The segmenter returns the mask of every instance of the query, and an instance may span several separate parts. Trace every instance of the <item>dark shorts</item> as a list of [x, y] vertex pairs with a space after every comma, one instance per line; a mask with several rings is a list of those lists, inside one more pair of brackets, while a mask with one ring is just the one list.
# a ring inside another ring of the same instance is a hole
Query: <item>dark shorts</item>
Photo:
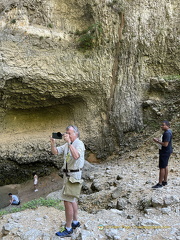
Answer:
[[19, 205], [20, 203], [20, 201], [15, 201], [15, 200], [10, 204], [13, 205]]
[[159, 168], [166, 168], [168, 165], [168, 161], [171, 154], [169, 153], [164, 153], [166, 154], [162, 153], [164, 154], [160, 153], [159, 156]]

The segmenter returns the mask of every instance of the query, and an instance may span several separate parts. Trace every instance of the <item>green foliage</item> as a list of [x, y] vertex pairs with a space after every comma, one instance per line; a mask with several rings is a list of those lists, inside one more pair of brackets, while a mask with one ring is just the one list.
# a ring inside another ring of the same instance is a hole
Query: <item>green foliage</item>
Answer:
[[47, 26], [47, 27], [52, 28], [53, 28], [53, 24], [51, 23], [50, 22]]
[[180, 80], [180, 75], [167, 75], [163, 76], [164, 79], [167, 80]]
[[79, 40], [79, 44], [78, 47], [85, 50], [92, 49], [93, 47], [93, 36], [88, 33], [86, 34], [82, 34], [84, 35], [80, 36]]
[[15, 24], [16, 23], [16, 19], [12, 19], [10, 22], [11, 24]]
[[6, 214], [13, 213], [26, 210], [27, 209], [35, 209], [40, 206], [53, 207], [57, 209], [62, 210], [64, 209], [62, 205], [60, 203], [62, 202], [59, 200], [50, 199], [38, 198], [40, 199], [36, 199], [23, 204], [22, 206], [12, 206], [14, 207], [6, 210], [1, 210], [0, 212], [0, 216], [2, 216]]
[[75, 35], [79, 36], [78, 43], [78, 49], [86, 51], [87, 50], [91, 50], [96, 44], [103, 30], [102, 31], [102, 27], [100, 23], [96, 23], [94, 24], [93, 24], [86, 29], [82, 31], [76, 30]]
[[74, 34], [80, 36], [82, 33], [82, 31], [79, 31], [78, 28]]

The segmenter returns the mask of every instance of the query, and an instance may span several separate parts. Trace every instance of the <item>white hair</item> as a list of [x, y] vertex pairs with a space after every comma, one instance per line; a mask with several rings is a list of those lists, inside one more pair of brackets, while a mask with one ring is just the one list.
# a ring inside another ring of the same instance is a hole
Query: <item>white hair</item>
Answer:
[[68, 130], [71, 128], [73, 128], [75, 133], [78, 135], [79, 138], [80, 134], [80, 133], [77, 126], [73, 125], [70, 125], [65, 129]]

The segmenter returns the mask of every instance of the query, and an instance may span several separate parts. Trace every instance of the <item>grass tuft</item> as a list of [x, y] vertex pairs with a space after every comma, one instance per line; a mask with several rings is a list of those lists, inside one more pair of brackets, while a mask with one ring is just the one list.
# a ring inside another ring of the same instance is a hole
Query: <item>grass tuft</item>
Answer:
[[103, 31], [102, 27], [100, 23], [96, 23], [89, 26], [89, 27], [81, 31], [77, 30], [76, 29], [75, 35], [79, 37], [78, 42], [78, 49], [84, 51], [93, 49], [93, 47], [95, 47], [98, 41], [99, 38], [100, 40], [100, 37]]
[[53, 207], [59, 210], [64, 210], [64, 208], [61, 204], [61, 200], [48, 199], [42, 198], [38, 198], [40, 199], [36, 199], [23, 204], [22, 206], [17, 206], [19, 207], [14, 206], [13, 208], [10, 208], [6, 210], [0, 210], [0, 217], [7, 214], [23, 211], [27, 209], [35, 209], [39, 207], [40, 206]]
[[180, 75], [167, 75], [163, 76], [164, 79], [167, 80], [180, 80]]

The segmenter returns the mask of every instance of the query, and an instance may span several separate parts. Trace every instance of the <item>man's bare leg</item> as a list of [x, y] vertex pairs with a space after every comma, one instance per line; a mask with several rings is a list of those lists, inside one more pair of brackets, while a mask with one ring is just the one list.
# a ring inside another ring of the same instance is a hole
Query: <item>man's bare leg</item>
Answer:
[[168, 165], [165, 169], [164, 182], [167, 182], [168, 170]]
[[162, 184], [163, 179], [164, 181], [165, 175], [165, 168], [160, 168], [159, 175], [159, 184], [163, 185]]
[[78, 207], [77, 202], [72, 202], [73, 212], [73, 220], [76, 221], [77, 221], [78, 209]]
[[64, 201], [65, 210], [66, 222], [66, 226], [67, 228], [71, 228], [71, 224], [73, 219], [73, 211], [74, 213], [73, 208], [72, 202], [70, 202]]

